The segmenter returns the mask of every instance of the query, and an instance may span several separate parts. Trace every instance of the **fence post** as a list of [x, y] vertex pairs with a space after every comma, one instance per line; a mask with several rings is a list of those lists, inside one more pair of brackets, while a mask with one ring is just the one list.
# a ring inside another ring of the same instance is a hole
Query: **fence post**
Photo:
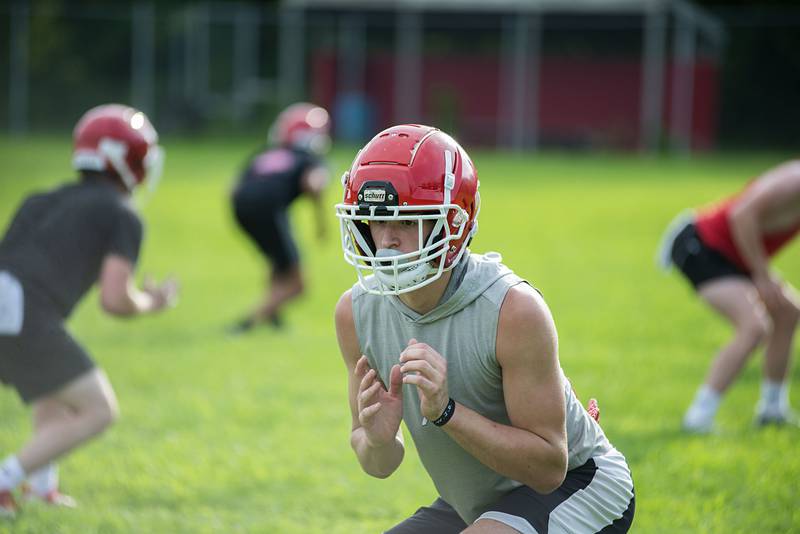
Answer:
[[21, 135], [28, 131], [28, 92], [30, 25], [30, 8], [27, 0], [16, 0], [11, 6], [9, 22], [10, 26], [9, 98], [8, 102], [9, 122], [9, 130], [12, 134]]
[[421, 96], [421, 72], [422, 68], [421, 59], [423, 25], [421, 13], [402, 7], [401, 11], [397, 14], [395, 56], [395, 105], [394, 114], [396, 123], [415, 122], [424, 122], [421, 112], [420, 102]]
[[498, 136], [498, 145], [508, 147], [520, 152], [530, 145], [534, 150], [538, 144], [538, 103], [539, 81], [539, 63], [541, 18], [540, 14], [516, 13], [505, 19], [509, 27], [502, 33], [510, 35], [504, 44], [504, 85], [499, 95], [501, 105], [498, 120], [502, 134]]
[[240, 123], [246, 118], [252, 107], [253, 95], [251, 83], [258, 73], [258, 60], [259, 48], [258, 39], [260, 19], [260, 14], [251, 6], [243, 4], [236, 4], [236, 12], [232, 23], [234, 31], [233, 80], [232, 98], [233, 102], [233, 115], [236, 122]]
[[642, 79], [640, 103], [640, 152], [655, 152], [658, 148], [662, 130], [663, 97], [665, 57], [666, 18], [662, 7], [656, 5], [650, 8], [645, 15], [644, 34], [644, 46], [642, 62]]
[[673, 66], [671, 114], [671, 127], [670, 146], [677, 154], [688, 155], [691, 149], [694, 89], [694, 80], [696, 40], [697, 26], [690, 6], [676, 5], [676, 13], [675, 35], [673, 43]]
[[306, 34], [304, 11], [300, 9], [281, 7], [279, 14], [279, 43], [280, 48], [279, 67], [279, 76], [280, 98], [283, 105], [300, 100], [304, 98], [304, 92], [303, 88], [305, 80], [304, 72], [305, 68], [305, 32]]
[[143, 111], [152, 118], [155, 112], [154, 99], [154, 84], [155, 76], [154, 72], [155, 36], [154, 25], [155, 19], [153, 2], [134, 3], [132, 7], [132, 30], [131, 98], [133, 106]]

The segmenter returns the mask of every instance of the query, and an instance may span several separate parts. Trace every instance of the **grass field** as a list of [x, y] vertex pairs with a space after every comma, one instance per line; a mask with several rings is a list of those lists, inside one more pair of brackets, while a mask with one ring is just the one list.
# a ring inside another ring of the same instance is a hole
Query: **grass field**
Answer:
[[[74, 512], [29, 506], [14, 524], [0, 524], [0, 533], [175, 533], [179, 532], [370, 533], [382, 531], [434, 499], [434, 489], [412, 450], [392, 478], [377, 481], [362, 473], [350, 449], [345, 370], [336, 345], [332, 317], [335, 300], [356, 278], [341, 258], [337, 226], [331, 208], [329, 240], [319, 245], [313, 238], [309, 204], [299, 202], [292, 211], [309, 279], [309, 294], [287, 311], [285, 331], [264, 329], [238, 339], [224, 336], [224, 327], [254, 302], [262, 289], [263, 266], [256, 252], [232, 225], [226, 194], [234, 174], [254, 143], [240, 140], [168, 142], [164, 181], [143, 211], [148, 230], [139, 271], [160, 277], [174, 272], [183, 283], [180, 305], [164, 315], [125, 321], [103, 316], [94, 293], [87, 297], [71, 319], [70, 327], [108, 373], [120, 399], [123, 417], [107, 434], [62, 461], [63, 488], [81, 501]], [[676, 212], [735, 190], [744, 180], [782, 158], [777, 155], [706, 157], [682, 161], [609, 155], [551, 154], [534, 157], [475, 151], [472, 156], [479, 170], [483, 203], [474, 251], [500, 250], [507, 264], [543, 290], [559, 328], [561, 363], [582, 398], [598, 397], [608, 438], [630, 459], [638, 494], [634, 532], [780, 533], [800, 532], [798, 429], [753, 429], [752, 415], [760, 380], [760, 356], [751, 362], [722, 405], [719, 434], [694, 438], [678, 432], [680, 419], [716, 348], [729, 336], [728, 328], [706, 310], [677, 275], [664, 276], [654, 268], [653, 256], [661, 230]], [[70, 178], [68, 141], [47, 139], [0, 140], [0, 225], [4, 226], [24, 194]], [[29, 433], [28, 413], [11, 389], [0, 389], [0, 458], [20, 447]], [[800, 247], [793, 245], [776, 262], [787, 277], [800, 285]], [[354, 153], [340, 148], [332, 157], [334, 176], [339, 177]], [[341, 193], [337, 178], [327, 193], [331, 207]], [[800, 373], [793, 371], [792, 382], [798, 390]]]

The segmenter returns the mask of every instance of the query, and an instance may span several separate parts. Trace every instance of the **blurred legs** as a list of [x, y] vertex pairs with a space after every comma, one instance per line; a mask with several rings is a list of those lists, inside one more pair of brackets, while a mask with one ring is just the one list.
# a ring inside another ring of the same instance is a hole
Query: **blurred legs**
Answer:
[[112, 388], [105, 374], [99, 369], [93, 369], [69, 383], [60, 390], [33, 403], [33, 436], [17, 455], [25, 473], [32, 473], [84, 442], [102, 432], [116, 420], [118, 413], [117, 401]]
[[684, 428], [696, 432], [706, 432], [710, 431], [722, 395], [732, 383], [751, 354], [766, 337], [770, 331], [771, 323], [755, 287], [747, 278], [724, 278], [703, 284], [698, 290], [699, 296], [731, 323], [734, 328], [734, 338], [720, 350], [711, 365], [705, 381], [684, 418]]

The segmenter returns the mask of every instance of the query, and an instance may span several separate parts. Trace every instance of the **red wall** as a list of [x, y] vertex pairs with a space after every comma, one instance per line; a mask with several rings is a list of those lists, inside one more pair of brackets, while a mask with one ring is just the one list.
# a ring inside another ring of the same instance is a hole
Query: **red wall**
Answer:
[[[636, 60], [590, 59], [546, 57], [541, 60], [539, 106], [540, 140], [545, 144], [552, 144], [607, 149], [633, 149], [637, 147], [640, 125], [641, 62]], [[501, 71], [499, 62], [493, 57], [449, 57], [429, 56], [423, 59], [422, 74], [422, 117], [401, 118], [403, 122], [423, 122], [449, 129], [464, 143], [493, 145], [497, 139], [497, 117], [500, 112]], [[702, 150], [713, 148], [715, 143], [718, 89], [718, 66], [712, 62], [704, 59], [695, 65], [694, 117], [692, 126], [693, 148]], [[394, 58], [388, 54], [372, 54], [367, 58], [366, 97], [374, 107], [377, 131], [394, 123]], [[336, 96], [336, 59], [332, 54], [320, 53], [315, 56], [311, 73], [312, 95], [314, 101], [333, 109]], [[665, 134], [669, 127], [672, 66], [666, 71], [666, 85], [663, 105]]]

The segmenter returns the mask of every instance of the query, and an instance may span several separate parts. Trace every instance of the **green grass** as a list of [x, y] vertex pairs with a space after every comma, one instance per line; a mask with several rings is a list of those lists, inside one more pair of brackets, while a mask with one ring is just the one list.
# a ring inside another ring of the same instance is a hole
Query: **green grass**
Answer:
[[[255, 145], [250, 139], [168, 141], [164, 181], [143, 211], [148, 230], [139, 271], [160, 277], [174, 272], [183, 283], [180, 305], [164, 315], [124, 321], [102, 315], [94, 292], [81, 303], [69, 326], [111, 377], [122, 406], [122, 419], [103, 436], [62, 461], [63, 487], [82, 504], [75, 512], [31, 507], [12, 525], [0, 525], [17, 533], [213, 532], [378, 533], [434, 499], [435, 492], [411, 447], [401, 468], [387, 481], [363, 475], [350, 449], [344, 368], [336, 344], [332, 318], [335, 300], [356, 278], [341, 256], [332, 208], [329, 241], [320, 244], [313, 240], [310, 205], [301, 201], [292, 212], [309, 280], [309, 293], [287, 311], [285, 332], [262, 330], [234, 340], [223, 335], [224, 327], [258, 299], [265, 275], [260, 257], [232, 224], [226, 194], [235, 172]], [[661, 230], [676, 212], [735, 190], [743, 181], [781, 159], [777, 155], [709, 157], [680, 161], [613, 155], [552, 154], [527, 156], [475, 151], [473, 157], [480, 173], [483, 204], [474, 251], [500, 250], [506, 263], [544, 291], [559, 328], [561, 363], [581, 397], [599, 397], [606, 433], [631, 462], [637, 490], [636, 532], [800, 532], [798, 429], [756, 431], [750, 424], [760, 382], [759, 357], [751, 361], [721, 407], [719, 435], [689, 438], [678, 431], [680, 419], [716, 348], [727, 339], [730, 330], [697, 301], [681, 278], [657, 272], [652, 259]], [[23, 195], [70, 177], [68, 142], [45, 138], [24, 140], [0, 139], [0, 225], [5, 225]], [[22, 446], [29, 432], [28, 413], [11, 389], [0, 389], [0, 458]], [[800, 257], [796, 244], [779, 257], [778, 266], [797, 283]], [[337, 179], [355, 151], [339, 149], [331, 158]], [[335, 178], [327, 196], [331, 206], [341, 192]]]

